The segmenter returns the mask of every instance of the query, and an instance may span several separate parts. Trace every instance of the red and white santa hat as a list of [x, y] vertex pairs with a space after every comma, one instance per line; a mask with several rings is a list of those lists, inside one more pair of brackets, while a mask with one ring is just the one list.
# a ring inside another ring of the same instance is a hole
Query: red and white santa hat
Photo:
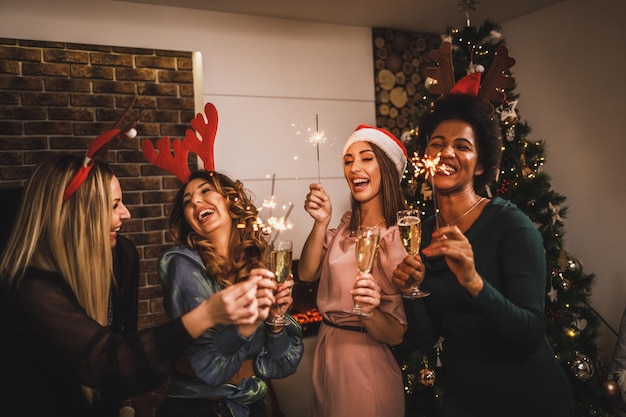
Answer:
[[388, 131], [383, 129], [362, 124], [357, 127], [345, 143], [343, 150], [343, 155], [345, 155], [348, 149], [353, 143], [361, 141], [366, 141], [377, 145], [392, 161], [395, 164], [401, 181], [408, 159], [408, 154], [405, 147], [393, 134]]

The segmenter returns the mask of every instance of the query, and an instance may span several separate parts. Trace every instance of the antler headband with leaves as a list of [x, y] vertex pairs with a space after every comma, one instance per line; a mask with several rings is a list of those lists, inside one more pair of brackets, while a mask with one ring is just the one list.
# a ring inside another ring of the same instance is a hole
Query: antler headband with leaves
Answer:
[[188, 182], [191, 174], [188, 164], [188, 155], [190, 151], [199, 156], [204, 165], [204, 169], [208, 171], [214, 171], [214, 144], [218, 123], [218, 115], [215, 106], [211, 103], [207, 103], [204, 108], [204, 114], [198, 113], [195, 118], [191, 120], [191, 125], [195, 130], [187, 129], [184, 140], [174, 139], [171, 143], [172, 154], [170, 150], [170, 138], [166, 136], [157, 140], [155, 149], [151, 141], [147, 139], [142, 142], [142, 150], [146, 159], [154, 165], [171, 173], [184, 183]]
[[505, 45], [501, 45], [497, 48], [491, 65], [481, 84], [481, 72], [474, 72], [464, 77], [455, 84], [454, 71], [452, 60], [452, 43], [443, 41], [439, 48], [430, 52], [430, 56], [437, 62], [438, 67], [430, 67], [426, 69], [426, 75], [436, 80], [429, 90], [434, 94], [444, 95], [458, 93], [470, 94], [475, 96], [481, 101], [488, 105], [492, 102], [503, 102], [506, 98], [504, 90], [516, 84], [514, 78], [504, 73], [517, 62], [514, 58], [510, 57], [508, 49]]

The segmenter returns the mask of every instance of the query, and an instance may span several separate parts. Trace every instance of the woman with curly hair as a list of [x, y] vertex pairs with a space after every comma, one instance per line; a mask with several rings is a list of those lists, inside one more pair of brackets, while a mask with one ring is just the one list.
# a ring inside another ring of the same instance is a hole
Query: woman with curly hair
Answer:
[[402, 288], [410, 279], [420, 283], [420, 287], [432, 294], [428, 297], [404, 302], [408, 323], [407, 337], [420, 349], [431, 349], [440, 337], [444, 337], [441, 360], [447, 373], [441, 413], [442, 417], [512, 416], [519, 417], [563, 417], [575, 415], [573, 395], [565, 374], [556, 360], [546, 337], [544, 313], [546, 262], [541, 235], [528, 217], [512, 203], [499, 197], [487, 198], [485, 189], [494, 179], [498, 170], [502, 145], [498, 125], [493, 119], [490, 107], [473, 95], [453, 93], [436, 100], [432, 112], [424, 116], [419, 126], [419, 138], [425, 141], [425, 152], [431, 158], [439, 157], [439, 167], [433, 178], [439, 212], [424, 220], [421, 254], [406, 257], [393, 272], [394, 283]]
[[[170, 232], [176, 246], [165, 251], [159, 259], [158, 273], [164, 292], [164, 307], [171, 319], [180, 316], [203, 300], [236, 283], [245, 280], [254, 268], [264, 268], [263, 255], [267, 246], [256, 223], [257, 210], [244, 189], [243, 184], [215, 171], [195, 171], [177, 193], [169, 214]], [[218, 326], [204, 333], [185, 353], [179, 360], [166, 389], [166, 395], [157, 412], [158, 417], [215, 416], [267, 416], [264, 398], [267, 392], [266, 380], [283, 378], [295, 372], [303, 354], [302, 333], [299, 324], [287, 315], [288, 324], [270, 327], [261, 319], [250, 325], [230, 325]], [[270, 310], [270, 319], [293, 302], [291, 295], [292, 279], [278, 286], [276, 298], [279, 309]]]

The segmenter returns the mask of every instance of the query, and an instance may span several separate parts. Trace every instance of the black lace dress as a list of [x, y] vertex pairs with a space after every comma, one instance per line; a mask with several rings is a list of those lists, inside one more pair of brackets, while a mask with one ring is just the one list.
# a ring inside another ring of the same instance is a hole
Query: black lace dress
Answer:
[[[112, 292], [113, 308], [110, 327], [101, 326], [86, 315], [70, 288], [59, 274], [32, 268], [27, 270], [19, 291], [9, 291], [5, 288], [0, 288], [0, 375], [4, 381], [0, 396], [4, 408], [15, 410], [19, 416], [117, 416], [120, 401], [132, 394], [157, 388], [166, 380], [171, 363], [182, 350], [193, 342], [179, 318], [161, 326], [136, 332], [136, 302], [130, 301], [136, 294], [136, 283], [125, 280], [134, 275], [131, 268], [124, 267], [116, 279], [118, 284]], [[81, 391], [82, 384], [100, 390], [101, 397], [91, 404], [86, 401]], [[116, 252], [132, 256], [132, 252], [125, 252], [129, 247], [123, 242]]]

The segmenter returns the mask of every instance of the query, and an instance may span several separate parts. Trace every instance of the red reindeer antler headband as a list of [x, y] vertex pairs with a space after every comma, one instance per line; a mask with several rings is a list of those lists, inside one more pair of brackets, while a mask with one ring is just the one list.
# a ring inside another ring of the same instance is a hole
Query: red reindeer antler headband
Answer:
[[426, 68], [426, 74], [437, 81], [430, 88], [431, 93], [443, 95], [452, 94], [469, 94], [477, 97], [486, 104], [491, 105], [490, 101], [501, 102], [505, 99], [504, 90], [516, 84], [514, 78], [504, 73], [516, 63], [515, 59], [509, 56], [508, 49], [505, 45], [500, 45], [497, 49], [491, 65], [481, 85], [481, 72], [474, 72], [464, 77], [455, 84], [452, 60], [452, 46], [450, 42], [442, 42], [439, 48], [430, 52], [430, 56], [437, 62], [438, 66]]
[[92, 162], [96, 157], [100, 157], [104, 158], [108, 149], [113, 145], [114, 139], [133, 138], [138, 134], [134, 128], [137, 118], [130, 117], [129, 113], [136, 100], [137, 96], [134, 96], [132, 100], [116, 123], [114, 129], [106, 131], [97, 137], [89, 146], [84, 159], [82, 165], [67, 185], [63, 197], [63, 202], [66, 202], [77, 190], [82, 185], [86, 179], [93, 166]]
[[188, 155], [190, 151], [198, 155], [203, 162], [205, 170], [213, 171], [215, 169], [214, 162], [214, 145], [218, 122], [218, 115], [215, 106], [211, 103], [207, 103], [204, 108], [204, 115], [199, 112], [191, 122], [191, 126], [196, 130], [187, 129], [184, 140], [174, 139], [171, 143], [173, 154], [170, 150], [170, 138], [166, 136], [157, 140], [155, 149], [151, 141], [146, 139], [142, 143], [142, 150], [146, 159], [154, 165], [171, 173], [184, 183], [188, 182], [191, 173], [188, 166]]

